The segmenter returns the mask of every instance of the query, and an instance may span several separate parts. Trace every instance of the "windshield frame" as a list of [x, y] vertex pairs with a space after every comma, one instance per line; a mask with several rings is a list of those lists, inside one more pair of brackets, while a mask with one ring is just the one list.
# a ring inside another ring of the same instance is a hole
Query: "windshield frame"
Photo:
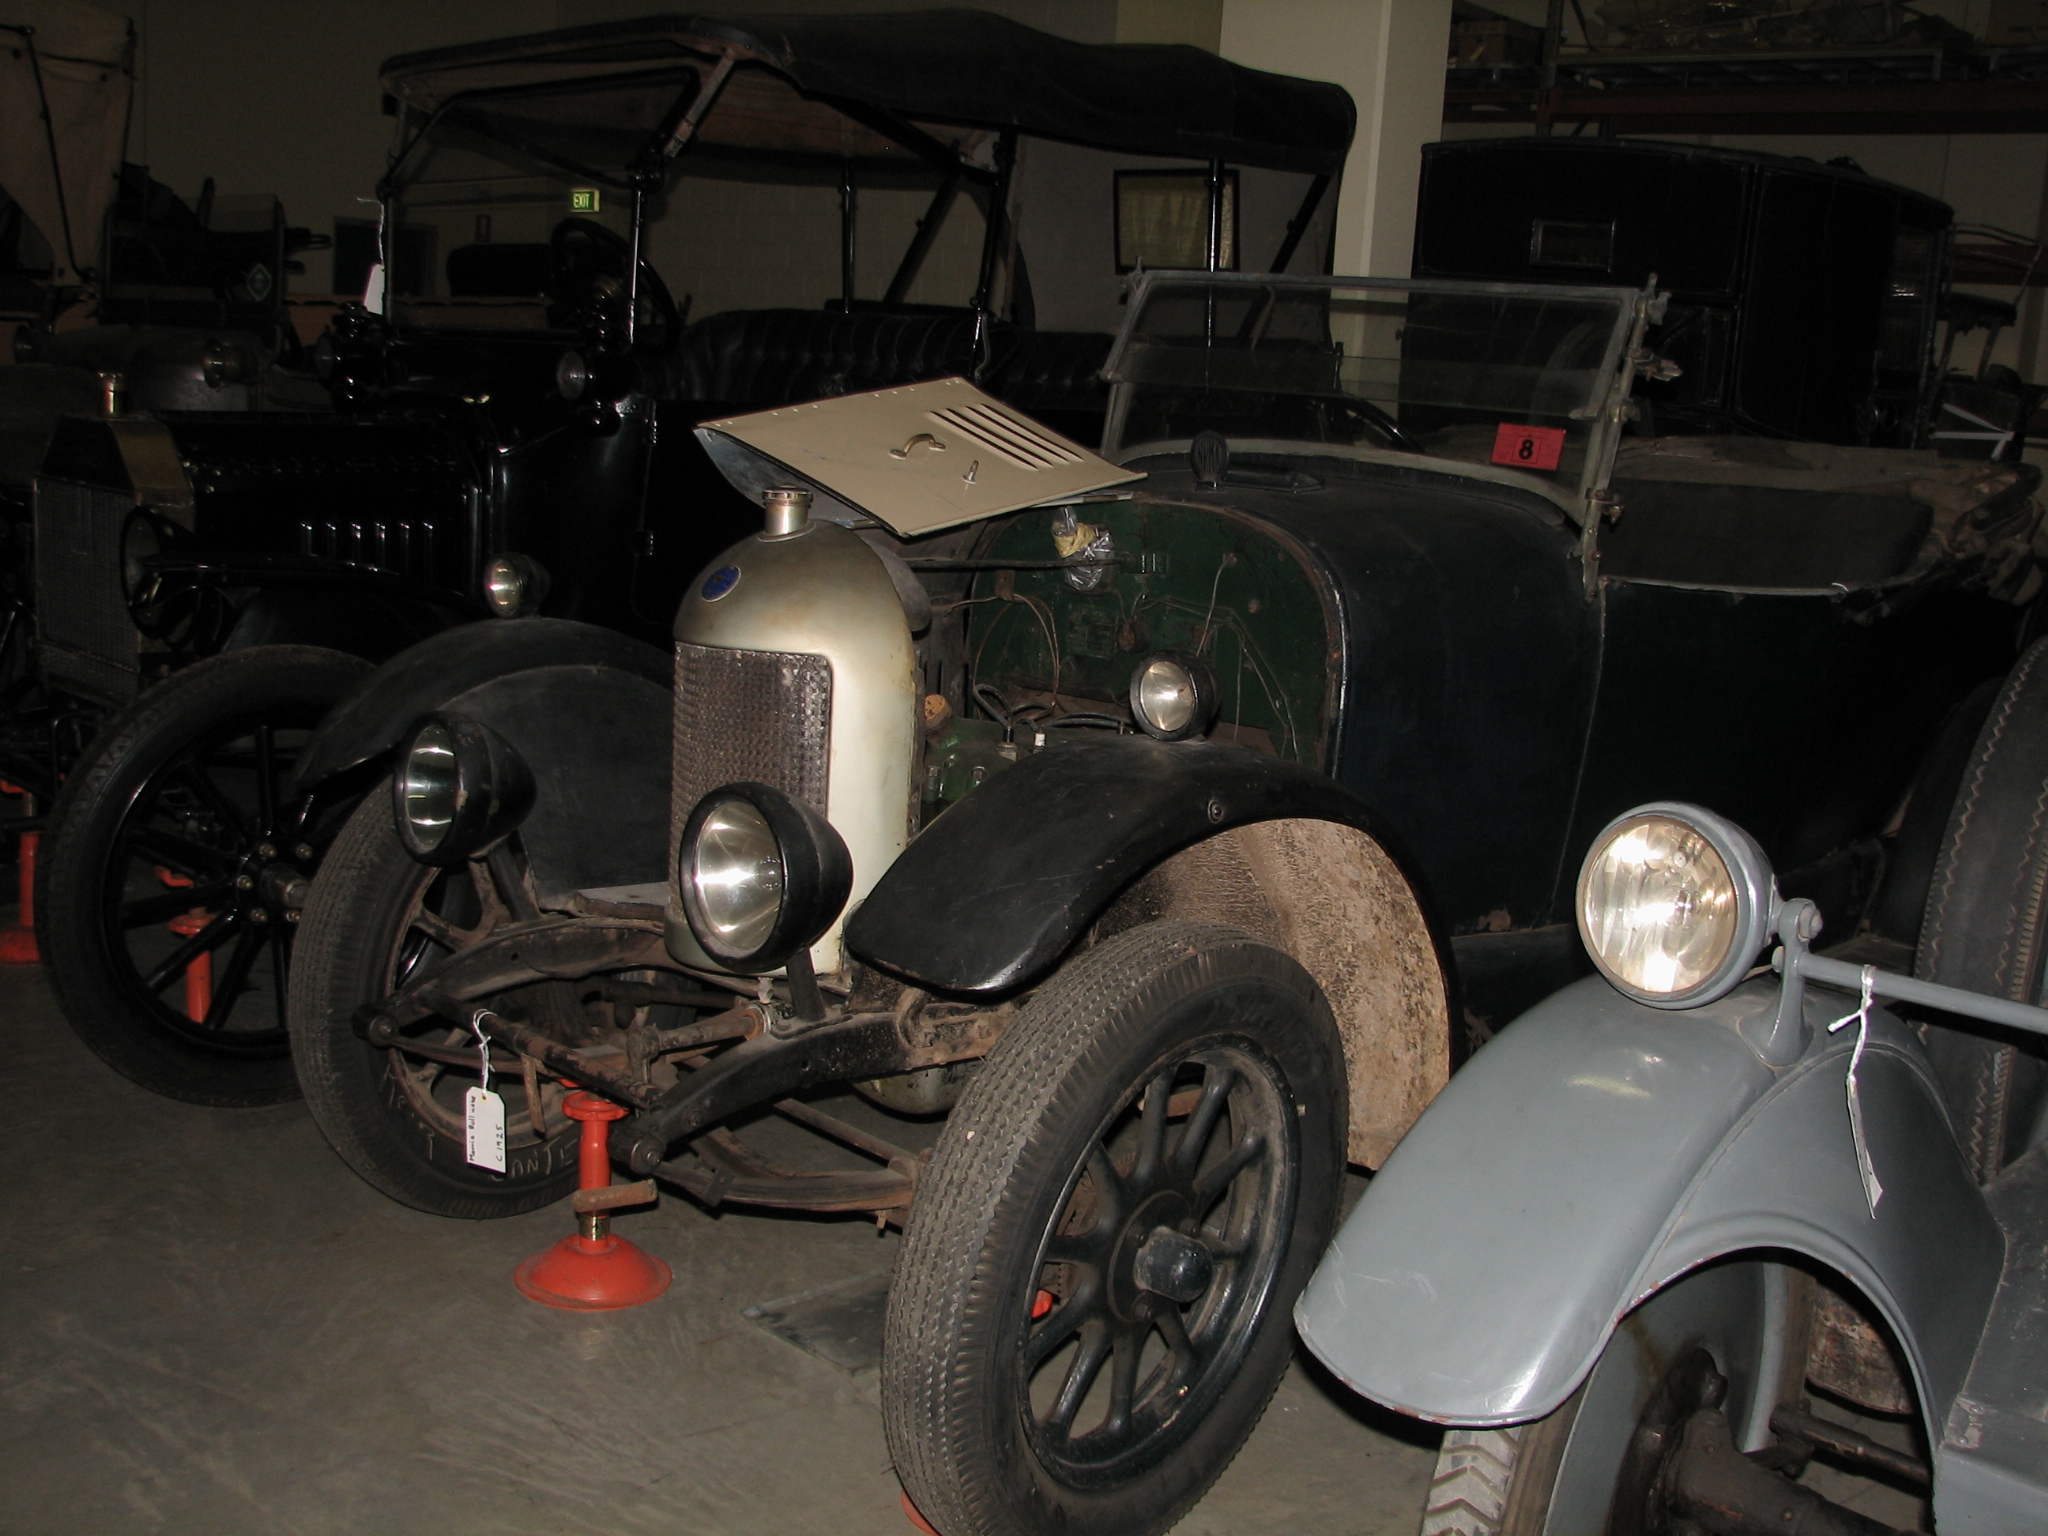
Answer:
[[1630, 364], [1658, 298], [1651, 290], [1612, 285], [1580, 285], [1342, 276], [1293, 276], [1284, 274], [1162, 269], [1137, 272], [1129, 290], [1125, 319], [1101, 371], [1111, 390], [1101, 452], [1113, 462], [1188, 450], [1188, 440], [1126, 443], [1122, 435], [1133, 390], [1139, 388], [1124, 375], [1135, 324], [1156, 286], [1164, 285], [1380, 291], [1455, 296], [1521, 296], [1545, 300], [1574, 299], [1613, 302], [1619, 310], [1598, 371], [1604, 382], [1593, 392], [1597, 404], [1577, 485], [1556, 484], [1515, 469], [1386, 448], [1329, 443], [1260, 441], [1257, 451], [1346, 458], [1453, 474], [1532, 490], [1555, 504], [1584, 529], [1608, 491], [1635, 370]]

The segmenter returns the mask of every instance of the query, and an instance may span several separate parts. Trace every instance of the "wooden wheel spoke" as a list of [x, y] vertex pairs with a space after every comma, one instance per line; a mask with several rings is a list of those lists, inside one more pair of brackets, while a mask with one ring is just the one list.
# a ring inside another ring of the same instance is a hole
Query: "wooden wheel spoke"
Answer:
[[1190, 1115], [1174, 1155], [1175, 1171], [1183, 1178], [1192, 1178], [1198, 1169], [1221, 1112], [1236, 1081], [1236, 1072], [1228, 1067], [1211, 1067], [1200, 1098]]
[[1032, 1326], [1024, 1348], [1026, 1370], [1035, 1370], [1061, 1344], [1101, 1315], [1099, 1282], [1091, 1276], [1073, 1293], [1059, 1301], [1052, 1311]]
[[276, 763], [274, 727], [266, 721], [258, 726], [256, 732], [257, 759], [256, 770], [256, 784], [258, 804], [258, 823], [260, 832], [267, 835], [274, 832], [276, 824]]
[[1058, 1395], [1043, 1421], [1047, 1427], [1066, 1433], [1112, 1349], [1113, 1337], [1106, 1319], [1098, 1318], [1091, 1319], [1082, 1330], [1076, 1356], [1069, 1366]]
[[262, 948], [270, 932], [249, 924], [238, 933], [224, 969], [214, 980], [211, 1000], [203, 1023], [205, 1028], [215, 1030], [224, 1028], [237, 996], [244, 987], [258, 952]]
[[187, 940], [156, 966], [143, 980], [143, 988], [150, 993], [157, 992], [183, 973], [197, 957], [218, 947], [239, 924], [239, 915], [231, 910], [217, 915], [197, 934]]
[[1193, 1182], [1193, 1206], [1198, 1216], [1204, 1215], [1229, 1187], [1230, 1183], [1252, 1163], [1264, 1155], [1267, 1148], [1266, 1138], [1258, 1132], [1249, 1132], [1224, 1158]]
[[1089, 1151], [1086, 1167], [1095, 1189], [1097, 1213], [1097, 1230], [1106, 1230], [1123, 1216], [1126, 1194], [1124, 1183], [1116, 1171], [1105, 1146], [1098, 1142]]
[[1110, 1405], [1101, 1427], [1105, 1433], [1121, 1434], [1130, 1428], [1138, 1370], [1144, 1345], [1150, 1333], [1150, 1328], [1140, 1326], [1124, 1331], [1115, 1340], [1110, 1381]]
[[1177, 1307], [1169, 1304], [1160, 1309], [1155, 1320], [1173, 1361], [1172, 1384], [1179, 1384], [1194, 1375], [1201, 1362], [1201, 1351], [1187, 1331], [1185, 1321]]
[[1170, 1069], [1155, 1076], [1147, 1085], [1143, 1096], [1140, 1123], [1139, 1149], [1130, 1176], [1132, 1185], [1143, 1188], [1155, 1179], [1162, 1164], [1169, 1119], [1172, 1074]]

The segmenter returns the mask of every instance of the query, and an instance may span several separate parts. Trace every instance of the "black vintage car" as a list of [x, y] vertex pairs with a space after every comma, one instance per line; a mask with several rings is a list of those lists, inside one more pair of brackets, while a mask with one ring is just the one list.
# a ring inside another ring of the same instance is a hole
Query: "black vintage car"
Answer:
[[[1249, 1432], [1289, 1356], [1288, 1309], [1328, 1238], [1346, 1161], [1376, 1167], [1442, 1083], [1470, 1036], [1575, 965], [1569, 878], [1589, 836], [1652, 787], [1725, 806], [1756, 830], [1786, 881], [1871, 945], [1910, 941], [1948, 794], [1934, 787], [2030, 627], [2035, 592], [2033, 472], [1906, 451], [1716, 437], [1623, 437], [1661, 295], [1643, 289], [1144, 272], [1113, 355], [1102, 463], [956, 379], [707, 423], [698, 432], [733, 483], [765, 495], [767, 526], [710, 562], [676, 612], [674, 686], [536, 671], [458, 693], [433, 675], [439, 641], [395, 661], [324, 724], [301, 765], [314, 776], [397, 751], [313, 884], [295, 958], [290, 1028], [311, 1111], [342, 1157], [375, 1186], [414, 1207], [465, 1218], [525, 1210], [565, 1194], [574, 1171], [567, 1080], [616, 1100], [615, 1160], [705, 1201], [909, 1217], [888, 1313], [882, 1396], [895, 1466], [920, 1509], [950, 1536], [1162, 1531], [1201, 1494]], [[795, 1173], [764, 1158], [733, 1125], [768, 1106], [849, 1149], [842, 1165]], [[507, 1114], [502, 1172], [466, 1160], [464, 1108], [487, 1049]], [[845, 1084], [895, 1115], [951, 1114], [928, 1159], [817, 1097]]]
[[397, 57], [382, 72], [409, 130], [384, 184], [381, 281], [314, 349], [337, 410], [325, 417], [166, 412], [62, 422], [37, 485], [38, 665], [53, 688], [116, 712], [65, 782], [38, 915], [67, 1018], [105, 1060], [148, 1087], [197, 1102], [244, 1105], [296, 1094], [280, 1009], [298, 903], [356, 780], [301, 798], [286, 779], [306, 732], [374, 661], [492, 613], [543, 618], [449, 637], [433, 677], [450, 695], [532, 667], [584, 668], [666, 689], [668, 624], [687, 580], [760, 517], [711, 467], [689, 429], [707, 416], [959, 373], [1085, 441], [1099, 436], [1107, 389], [1097, 377], [1121, 309], [1118, 266], [1216, 251], [1219, 265], [1317, 266], [1328, 239], [1329, 189], [1354, 121], [1341, 89], [1249, 71], [1188, 48], [1106, 48], [1067, 43], [987, 14], [947, 13], [751, 22], [660, 16]]
[[[1667, 315], [1649, 336], [1675, 376], [1645, 382], [1638, 399], [1649, 431], [1744, 433], [1829, 443], [1946, 449], [1988, 457], [1998, 433], [1943, 414], [1944, 393], [1962, 390], [1972, 414], [1987, 410], [1979, 381], [1944, 379], [1948, 338], [1984, 323], [2013, 324], [2009, 306], [1952, 291], [1954, 213], [1939, 200], [1868, 175], [1853, 164], [1651, 140], [1596, 140], [1559, 137], [1445, 141], [1423, 147], [1414, 270], [1415, 276], [1567, 283], [1656, 283], [1671, 296]], [[2001, 419], [2012, 426], [2022, 391], [2008, 393]]]

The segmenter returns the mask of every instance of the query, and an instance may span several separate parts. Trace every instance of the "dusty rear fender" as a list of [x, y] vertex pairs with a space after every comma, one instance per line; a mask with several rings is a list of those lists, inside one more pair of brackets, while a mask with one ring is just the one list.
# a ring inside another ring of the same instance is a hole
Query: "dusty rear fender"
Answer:
[[[1913, 1040], [1889, 1015], [1877, 1014], [1859, 1082], [1884, 1196], [1874, 1220], [1865, 1206], [1844, 1109], [1843, 1076], [1854, 1035], [1845, 1031], [1782, 1072], [1766, 1067], [1739, 1034], [1742, 1019], [1776, 1005], [1772, 983], [1754, 982], [1708, 1008], [1676, 1012], [1641, 1007], [1595, 976], [1562, 991], [1511, 1025], [1456, 1077], [1395, 1151], [1333, 1243], [1295, 1311], [1305, 1342], [1332, 1370], [1363, 1394], [1418, 1417], [1469, 1426], [1538, 1419], [1558, 1407], [1588, 1372], [1622, 1315], [1681, 1273], [1724, 1255], [1770, 1249], [1805, 1254], [1852, 1280], [1905, 1339], [1920, 1341], [1910, 1362], [1929, 1402], [1960, 1386], [2001, 1270], [2003, 1238], [1955, 1151], [1937, 1089]], [[1808, 1021], [1820, 1030], [1842, 1009], [1836, 994], [1809, 993]]]
[[848, 945], [860, 956], [936, 989], [996, 993], [1034, 983], [1094, 924], [1103, 934], [1166, 916], [1233, 923], [1294, 956], [1323, 986], [1342, 1034], [1349, 1081], [1350, 1160], [1376, 1167], [1442, 1085], [1450, 1067], [1449, 955], [1413, 868], [1364, 803], [1330, 779], [1289, 762], [1231, 746], [1112, 737], [1049, 748], [996, 776], [926, 828], [877, 884], [847, 924]]

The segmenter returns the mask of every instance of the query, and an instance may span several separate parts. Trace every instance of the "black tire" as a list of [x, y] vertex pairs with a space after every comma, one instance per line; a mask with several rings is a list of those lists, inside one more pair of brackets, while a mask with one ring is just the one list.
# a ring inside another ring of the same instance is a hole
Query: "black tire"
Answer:
[[[2009, 674], [1983, 725], [1955, 800], [1931, 880], [1914, 971], [1922, 978], [2025, 1002], [2043, 1002], [2048, 935], [2043, 908], [2048, 895], [2048, 639], [2033, 644]], [[2048, 1099], [2048, 1070], [2038, 1038], [2004, 1034], [1983, 1024], [1928, 1029], [1927, 1050], [1948, 1098], [1966, 1160], [1980, 1183], [1994, 1179], [2031, 1141]]]
[[1346, 1106], [1343, 1052], [1329, 1008], [1315, 982], [1290, 958], [1234, 929], [1173, 921], [1131, 930], [1080, 956], [1040, 989], [999, 1043], [947, 1122], [911, 1213], [886, 1316], [881, 1400], [896, 1470], [920, 1511], [948, 1536], [1141, 1536], [1166, 1529], [1212, 1484], [1255, 1426], [1291, 1358], [1290, 1309], [1329, 1238], [1341, 1185]]
[[[296, 1099], [282, 1005], [292, 932], [280, 882], [313, 870], [338, 818], [334, 805], [303, 806], [287, 788], [298, 747], [334, 703], [370, 670], [362, 659], [314, 646], [275, 646], [224, 654], [190, 666], [151, 688], [111, 719], [74, 765], [51, 811], [38, 873], [38, 926], [49, 973], [66, 1019], [84, 1043], [122, 1075], [167, 1097], [210, 1106], [238, 1108]], [[213, 975], [212, 1006], [200, 1018], [188, 981], [200, 966]], [[168, 923], [203, 923], [202, 932], [179, 935]]]
[[1420, 1536], [1641, 1536], [1664, 1527], [1652, 1512], [1656, 1466], [1644, 1450], [1676, 1445], [1673, 1429], [1701, 1405], [1699, 1368], [1707, 1362], [1726, 1383], [1722, 1406], [1740, 1449], [1764, 1444], [1771, 1408], [1798, 1395], [1803, 1374], [1773, 1349], [1773, 1341], [1804, 1340], [1804, 1330], [1771, 1326], [1772, 1309], [1809, 1306], [1810, 1287], [1781, 1266], [1749, 1261], [1715, 1265], [1688, 1275], [1646, 1302], [1615, 1330], [1587, 1379], [1559, 1409], [1540, 1421], [1496, 1429], [1447, 1430], [1426, 1505]]
[[[453, 950], [415, 924], [422, 909], [437, 915], [436, 933], [473, 924], [482, 908], [470, 881], [488, 877], [477, 864], [446, 871], [424, 866], [407, 855], [393, 824], [389, 780], [373, 785], [334, 842], [307, 901], [293, 962], [290, 1022], [293, 1055], [310, 1112], [335, 1151], [359, 1176], [392, 1199], [434, 1215], [480, 1220], [520, 1214], [562, 1199], [575, 1185], [577, 1127], [560, 1112], [561, 1085], [542, 1084], [544, 1137], [533, 1130], [523, 1083], [516, 1071], [492, 1080], [505, 1103], [507, 1170], [503, 1175], [466, 1162], [462, 1132], [462, 1093], [481, 1079], [478, 1069], [450, 1067], [370, 1045], [354, 1032], [355, 1009], [389, 995], [409, 970]], [[474, 1040], [460, 1020], [430, 1019], [408, 1031], [437, 1044], [473, 1047]]]

